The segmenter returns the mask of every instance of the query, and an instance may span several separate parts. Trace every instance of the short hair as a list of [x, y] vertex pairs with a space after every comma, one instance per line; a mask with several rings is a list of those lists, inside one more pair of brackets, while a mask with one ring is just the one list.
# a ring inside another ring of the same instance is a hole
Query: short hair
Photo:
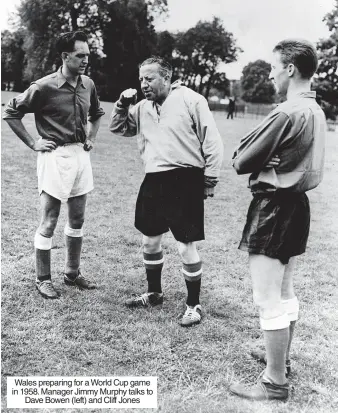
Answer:
[[139, 66], [139, 68], [146, 65], [154, 64], [158, 64], [160, 69], [159, 70], [160, 75], [163, 77], [167, 77], [171, 80], [173, 70], [171, 64], [163, 58], [159, 56], [151, 56], [151, 57], [143, 61]]
[[281, 56], [281, 62], [286, 66], [291, 63], [297, 68], [302, 78], [309, 79], [313, 76], [317, 69], [318, 65], [318, 59], [316, 50], [312, 43], [306, 40], [300, 39], [287, 39], [280, 42], [274, 47], [273, 52], [279, 52]]
[[88, 42], [88, 39], [86, 34], [82, 31], [74, 31], [72, 32], [68, 32], [61, 35], [59, 37], [56, 43], [56, 47], [57, 51], [60, 55], [64, 52], [73, 52], [75, 43], [78, 39], [78, 41]]

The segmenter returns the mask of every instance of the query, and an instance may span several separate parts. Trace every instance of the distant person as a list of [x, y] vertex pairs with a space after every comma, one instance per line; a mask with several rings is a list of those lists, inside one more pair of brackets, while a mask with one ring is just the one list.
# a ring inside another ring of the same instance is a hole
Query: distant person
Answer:
[[233, 119], [233, 115], [235, 111], [235, 100], [232, 98], [229, 99], [228, 108], [228, 113], [227, 118], [228, 120], [230, 116], [232, 120]]
[[163, 300], [161, 281], [161, 275], [164, 259], [161, 245], [162, 235], [170, 230], [178, 243], [178, 248], [182, 261], [182, 272], [185, 279], [188, 293], [185, 312], [181, 321], [181, 326], [189, 326], [199, 323], [201, 319], [201, 307], [199, 299], [202, 273], [202, 263], [196, 248], [196, 241], [204, 240], [204, 198], [213, 197], [214, 189], [219, 177], [223, 153], [223, 144], [207, 102], [204, 97], [184, 86], [178, 81], [171, 84], [172, 70], [170, 64], [160, 57], [153, 57], [146, 60], [140, 65], [139, 78], [145, 98], [134, 106], [130, 107], [136, 98], [136, 89], [128, 89], [122, 92], [113, 110], [109, 128], [113, 133], [128, 136], [138, 135], [138, 140], [141, 156], [144, 162], [146, 175], [140, 189], [136, 205], [135, 226], [143, 235], [143, 255], [148, 284], [148, 292], [134, 296], [126, 301], [127, 306], [132, 307], [162, 304]]
[[[66, 259], [64, 278], [65, 284], [85, 289], [93, 289], [97, 286], [80, 273], [80, 261], [87, 194], [93, 189], [93, 178], [89, 152], [93, 147], [103, 111], [100, 106], [94, 82], [84, 74], [88, 63], [89, 51], [86, 33], [79, 31], [65, 33], [59, 37], [56, 46], [63, 63], [58, 71], [32, 83], [26, 91], [11, 100], [6, 107], [3, 117], [17, 136], [31, 149], [38, 152], [37, 163], [38, 185], [41, 204], [41, 221], [34, 239], [36, 258], [36, 289], [45, 298], [54, 299], [60, 297], [51, 280], [51, 259], [52, 237], [59, 217], [61, 202], [68, 204], [68, 221], [65, 227]], [[26, 113], [34, 113], [36, 126], [39, 135], [38, 139], [32, 138], [21, 121]], [[87, 116], [89, 122], [87, 127]]]
[[[274, 47], [272, 68], [270, 76], [279, 94], [286, 96], [287, 100], [278, 106], [253, 130], [244, 137], [234, 155], [234, 167], [238, 174], [250, 174], [249, 185], [253, 196], [239, 249], [249, 252], [249, 263], [252, 280], [254, 302], [259, 307], [260, 323], [264, 335], [266, 354], [260, 355], [259, 359], [267, 364], [256, 385], [249, 387], [236, 383], [229, 388], [231, 392], [241, 397], [256, 400], [273, 399], [284, 400], [288, 398], [289, 391], [286, 374], [290, 372], [290, 347], [299, 311], [299, 303], [293, 287], [293, 273], [295, 262], [295, 257], [305, 252], [309, 232], [310, 220], [309, 203], [306, 192], [316, 187], [322, 181], [324, 158], [324, 147], [326, 124], [324, 113], [316, 102], [316, 93], [310, 90], [311, 79], [316, 71], [318, 62], [315, 48], [306, 40], [283, 40]], [[271, 168], [271, 163], [275, 162], [275, 166]]]

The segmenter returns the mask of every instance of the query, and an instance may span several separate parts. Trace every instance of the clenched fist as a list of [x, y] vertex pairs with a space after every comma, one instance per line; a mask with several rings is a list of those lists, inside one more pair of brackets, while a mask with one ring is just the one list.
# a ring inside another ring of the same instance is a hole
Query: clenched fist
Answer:
[[127, 107], [132, 104], [135, 104], [137, 100], [137, 90], [135, 89], [129, 88], [122, 92], [119, 99], [119, 102], [121, 106], [126, 108]]

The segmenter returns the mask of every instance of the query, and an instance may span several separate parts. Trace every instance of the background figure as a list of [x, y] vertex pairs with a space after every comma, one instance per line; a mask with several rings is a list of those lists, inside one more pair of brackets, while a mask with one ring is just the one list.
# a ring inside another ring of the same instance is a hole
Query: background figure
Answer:
[[233, 98], [229, 98], [228, 109], [228, 113], [227, 118], [228, 120], [230, 116], [232, 120], [233, 119], [233, 115], [235, 111], [235, 99]]
[[[266, 355], [260, 359], [266, 363], [266, 369], [260, 376], [257, 384], [248, 388], [240, 384], [235, 384], [230, 387], [231, 392], [241, 397], [257, 400], [268, 399], [286, 400], [288, 396], [288, 387], [286, 376], [290, 371], [290, 350], [295, 324], [298, 318], [299, 304], [294, 291], [293, 282], [294, 257], [305, 252], [309, 232], [310, 218], [309, 202], [305, 192], [314, 188], [321, 182], [323, 174], [325, 133], [326, 127], [325, 115], [316, 102], [316, 93], [310, 90], [311, 79], [317, 68], [317, 57], [315, 48], [306, 40], [286, 40], [279, 43], [274, 49], [274, 56], [270, 77], [273, 81], [278, 93], [286, 96], [287, 100], [278, 106], [252, 131], [244, 137], [234, 155], [234, 167], [239, 174], [251, 173], [249, 183], [253, 196], [239, 249], [249, 252], [249, 263], [252, 282], [254, 301], [259, 308], [260, 322], [264, 335]], [[279, 155], [274, 168], [266, 168], [268, 161], [275, 155]]]
[[[68, 207], [68, 221], [65, 227], [66, 259], [64, 278], [65, 284], [86, 289], [96, 288], [95, 284], [80, 274], [80, 262], [87, 193], [93, 189], [93, 178], [89, 152], [93, 147], [101, 117], [104, 113], [101, 108], [93, 81], [83, 74], [88, 64], [89, 52], [86, 34], [80, 31], [66, 33], [59, 37], [56, 46], [63, 63], [57, 72], [33, 82], [27, 90], [9, 102], [5, 110], [4, 118], [17, 136], [29, 147], [38, 153], [37, 163], [38, 185], [42, 210], [41, 221], [34, 240], [36, 259], [36, 286], [40, 294], [45, 298], [58, 298], [59, 294], [55, 289], [51, 280], [51, 257], [52, 237], [59, 217], [61, 202], [66, 202]], [[37, 140], [30, 135], [22, 123], [22, 119], [26, 113], [34, 113], [36, 126], [39, 136]], [[89, 122], [87, 130], [87, 117]]]
[[129, 89], [123, 92], [113, 110], [109, 129], [114, 133], [126, 136], [138, 135], [138, 140], [141, 156], [144, 162], [146, 175], [140, 189], [136, 205], [135, 226], [143, 235], [144, 262], [148, 284], [148, 292], [131, 298], [126, 303], [129, 307], [155, 305], [164, 302], [161, 284], [161, 276], [164, 260], [161, 244], [162, 235], [170, 229], [178, 244], [178, 248], [182, 261], [182, 269], [188, 292], [186, 311], [180, 323], [185, 327], [201, 322], [201, 308], [199, 300], [202, 271], [202, 263], [196, 248], [196, 241], [204, 240], [204, 198], [213, 197], [221, 166], [223, 153], [222, 141], [205, 98], [184, 86], [178, 81], [171, 84], [172, 69], [169, 63], [157, 56], [144, 61], [140, 66], [139, 76], [145, 99], [129, 109], [130, 103], [135, 103], [136, 89]]

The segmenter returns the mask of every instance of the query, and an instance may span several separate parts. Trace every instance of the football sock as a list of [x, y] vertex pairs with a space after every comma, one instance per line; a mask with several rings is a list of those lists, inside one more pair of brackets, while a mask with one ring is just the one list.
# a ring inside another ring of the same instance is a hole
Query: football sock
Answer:
[[36, 272], [36, 276], [39, 281], [43, 281], [51, 279], [51, 254], [52, 238], [45, 237], [37, 232], [34, 239], [35, 252]]
[[39, 281], [45, 281], [51, 279], [51, 250], [41, 250], [36, 248], [35, 250], [36, 264], [36, 276]]
[[66, 225], [65, 230], [66, 257], [65, 266], [65, 273], [69, 279], [74, 280], [78, 276], [78, 272], [80, 267], [80, 261], [82, 246], [83, 237], [83, 233], [82, 229], [73, 229]]
[[185, 279], [186, 284], [188, 293], [186, 304], [189, 306], [196, 306], [199, 302], [199, 298], [201, 285], [202, 267], [202, 262], [201, 261], [191, 264], [187, 264], [183, 263], [182, 270], [183, 275]]
[[162, 293], [161, 282], [161, 275], [163, 267], [164, 259], [163, 254], [163, 250], [152, 254], [144, 252], [143, 255], [143, 261], [145, 268], [147, 277], [148, 285], [148, 292], [153, 292]]
[[286, 353], [289, 337], [289, 327], [277, 330], [264, 330], [264, 336], [266, 351], [267, 366], [264, 375], [266, 378], [271, 379], [273, 383], [281, 385], [285, 384], [286, 380], [285, 375], [285, 367]]

